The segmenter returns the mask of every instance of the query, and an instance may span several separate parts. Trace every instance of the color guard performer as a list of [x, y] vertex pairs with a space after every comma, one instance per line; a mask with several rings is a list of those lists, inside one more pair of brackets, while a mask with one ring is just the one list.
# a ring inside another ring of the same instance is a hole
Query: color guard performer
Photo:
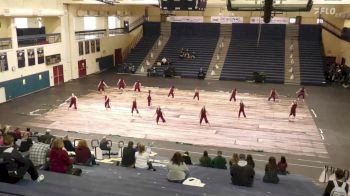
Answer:
[[171, 95], [173, 99], [174, 97], [174, 92], [175, 88], [173, 84], [169, 90], [168, 97]]
[[240, 101], [240, 105], [238, 117], [239, 119], [242, 112], [243, 114], [243, 115], [246, 119], [246, 116], [244, 108], [245, 106], [242, 100]]
[[156, 120], [157, 126], [160, 118], [164, 124], [166, 122], [164, 118], [163, 113], [159, 105], [156, 110], [155, 116], [156, 115], [157, 115]]
[[68, 111], [74, 104], [74, 109], [77, 110], [77, 101], [78, 99], [74, 94], [73, 92], [72, 95], [65, 101], [68, 102], [69, 100], [70, 104], [68, 108]]
[[98, 85], [98, 90], [99, 92], [103, 91], [104, 92], [105, 91], [105, 87], [108, 88], [108, 86], [105, 82], [104, 80], [101, 80]]
[[270, 101], [271, 97], [275, 103], [275, 99], [278, 98], [278, 94], [275, 88], [273, 88], [270, 93], [270, 98], [269, 96], [268, 101]]
[[118, 81], [117, 86], [118, 84], [118, 89], [125, 89], [126, 84], [123, 78], [120, 78]]
[[197, 96], [197, 100], [199, 100], [199, 91], [196, 87], [195, 91], [195, 95], [194, 93], [193, 99], [195, 99]]
[[141, 86], [141, 84], [139, 80], [136, 82], [135, 81], [134, 87], [134, 91], [136, 91], [140, 92]]
[[105, 96], [105, 107], [106, 109], [110, 109], [111, 108], [110, 105], [110, 99], [106, 94]]
[[298, 101], [301, 96], [303, 100], [303, 102], [306, 96], [307, 95], [306, 90], [303, 86], [302, 88], [301, 88], [295, 93], [297, 93]]
[[134, 109], [137, 113], [138, 115], [139, 113], [137, 106], [136, 98], [133, 100], [131, 112], [133, 116]]
[[237, 90], [238, 89], [234, 88], [231, 93], [230, 101], [232, 101], [233, 98], [234, 102], [236, 102], [236, 98]]
[[289, 119], [290, 121], [290, 117], [293, 116], [295, 120], [297, 106], [297, 102], [298, 101], [294, 100], [291, 105], [290, 108], [290, 112]]
[[148, 105], [150, 108], [151, 104], [151, 99], [152, 101], [151, 94], [151, 90], [149, 90], [148, 93], [147, 102], [148, 100]]
[[210, 125], [209, 121], [208, 121], [207, 117], [208, 111], [207, 113], [206, 109], [204, 105], [200, 112], [200, 126], [204, 118], [205, 123]]

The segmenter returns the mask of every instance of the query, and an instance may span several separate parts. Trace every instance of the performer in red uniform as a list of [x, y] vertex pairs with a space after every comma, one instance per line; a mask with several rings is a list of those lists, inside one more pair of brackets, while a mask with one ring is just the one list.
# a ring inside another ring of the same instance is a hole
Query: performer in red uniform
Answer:
[[242, 112], [243, 114], [243, 115], [246, 119], [246, 116], [244, 108], [245, 106], [242, 100], [240, 101], [240, 105], [238, 117], [239, 119]]
[[151, 99], [152, 101], [151, 94], [151, 90], [149, 90], [148, 93], [149, 93], [147, 98], [148, 104], [148, 106], [151, 106]]
[[199, 100], [199, 90], [197, 89], [195, 89], [195, 93], [193, 97], [194, 100], [197, 96], [197, 100]]
[[234, 88], [231, 93], [230, 101], [232, 101], [233, 98], [234, 102], [236, 102], [236, 98], [237, 90], [238, 89]]
[[164, 118], [163, 113], [159, 105], [158, 108], [157, 107], [155, 115], [157, 115], [156, 120], [157, 126], [160, 118], [164, 124], [166, 122]]
[[204, 105], [200, 112], [200, 126], [204, 118], [205, 123], [210, 125], [209, 121], [208, 121], [207, 117], [208, 111], [207, 113], [206, 109]]
[[275, 100], [278, 96], [278, 94], [275, 88], [273, 88], [270, 93], [270, 98], [269, 96], [268, 101], [270, 101], [271, 97], [275, 103]]
[[126, 85], [125, 81], [123, 81], [125, 80], [121, 78], [119, 79], [117, 84], [119, 89], [124, 89]]
[[290, 117], [293, 116], [295, 120], [297, 105], [297, 101], [293, 101], [293, 102], [290, 107], [290, 112], [289, 119], [290, 121]]
[[110, 99], [106, 94], [105, 96], [105, 107], [106, 109], [110, 109]]
[[172, 98], [174, 98], [174, 92], [175, 88], [174, 85], [172, 85], [169, 91], [168, 96], [168, 98], [171, 94]]
[[101, 80], [98, 85], [98, 90], [99, 92], [103, 91], [104, 92], [105, 91], [105, 87], [109, 88], [108, 87], [108, 86], [105, 82], [104, 80]]
[[72, 95], [65, 101], [68, 102], [69, 100], [70, 104], [68, 108], [68, 111], [74, 104], [74, 109], [77, 110], [77, 101], [78, 99], [74, 94], [73, 92]]
[[140, 92], [141, 86], [141, 84], [139, 80], [136, 82], [135, 81], [134, 87], [134, 91], [136, 91]]
[[132, 115], [133, 115], [134, 109], [137, 113], [138, 115], [139, 113], [139, 112], [137, 108], [137, 105], [136, 98], [135, 98], [132, 104], [132, 108], [131, 111]]
[[304, 87], [300, 88], [296, 93], [297, 93], [298, 101], [301, 96], [303, 100], [304, 101], [306, 94], [307, 96], [306, 89]]

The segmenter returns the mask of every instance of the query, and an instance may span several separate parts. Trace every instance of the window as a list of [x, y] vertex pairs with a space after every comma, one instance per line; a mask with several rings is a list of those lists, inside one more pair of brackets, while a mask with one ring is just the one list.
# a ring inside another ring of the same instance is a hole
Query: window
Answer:
[[323, 19], [319, 18], [318, 17], [316, 23], [318, 24], [322, 24], [323, 23]]
[[121, 27], [120, 22], [121, 22], [119, 18], [120, 17], [113, 16], [109, 16], [108, 19], [108, 28], [111, 29], [119, 28]]
[[296, 18], [290, 18], [289, 21], [290, 24], [295, 24], [296, 22]]
[[95, 30], [96, 28], [96, 17], [84, 17], [84, 30]]
[[15, 22], [16, 29], [17, 28], [28, 28], [28, 18], [14, 18]]

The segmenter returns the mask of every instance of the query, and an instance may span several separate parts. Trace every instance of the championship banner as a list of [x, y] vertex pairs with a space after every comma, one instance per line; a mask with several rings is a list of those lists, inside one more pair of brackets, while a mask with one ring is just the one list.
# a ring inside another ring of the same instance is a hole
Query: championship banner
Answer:
[[83, 43], [84, 45], [83, 41], [79, 41], [81, 42], [78, 42], [79, 53], [79, 57], [80, 56], [84, 55], [84, 48]]
[[202, 23], [204, 22], [204, 18], [201, 16], [169, 16], [168, 18], [167, 16], [167, 21], [170, 22], [175, 22], [192, 23]]
[[4, 53], [0, 53], [0, 72], [7, 71], [8, 71], [8, 67], [7, 54], [6, 52], [2, 52]]
[[91, 40], [90, 42], [91, 46], [91, 53], [95, 53], [95, 40]]
[[[271, 19], [270, 23], [267, 24], [289, 24], [289, 18], [287, 17], [275, 17], [271, 18]], [[250, 17], [250, 23], [253, 24], [265, 24], [263, 18], [261, 17]]]
[[43, 64], [44, 62], [44, 49], [42, 48], [37, 48], [37, 52], [38, 64]]
[[100, 52], [100, 41], [98, 38], [96, 41], [96, 52]]
[[90, 44], [88, 40], [86, 41], [85, 42], [85, 54], [89, 54], [90, 52]]
[[28, 65], [31, 66], [35, 65], [35, 56], [34, 49], [27, 49], [28, 61]]
[[17, 50], [17, 54], [18, 68], [22, 68], [25, 67], [25, 55], [24, 50]]
[[218, 16], [212, 16], [211, 19], [211, 23], [217, 23], [226, 24], [239, 23], [243, 23], [243, 17], [234, 17]]

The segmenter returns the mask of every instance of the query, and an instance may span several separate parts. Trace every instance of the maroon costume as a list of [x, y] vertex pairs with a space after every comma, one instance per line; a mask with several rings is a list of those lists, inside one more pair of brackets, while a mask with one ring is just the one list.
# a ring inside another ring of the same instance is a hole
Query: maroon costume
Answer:
[[204, 118], [205, 123], [208, 124], [209, 122], [207, 118], [207, 112], [205, 108], [203, 108], [201, 109], [200, 118], [200, 125], [202, 122]]
[[237, 92], [236, 87], [232, 92], [231, 95], [230, 100], [231, 102], [233, 98], [234, 102], [236, 102], [236, 94]]
[[132, 112], [132, 115], [135, 109], [138, 115], [139, 113], [139, 112], [137, 108], [137, 103], [135, 99], [132, 104], [131, 114]]
[[77, 97], [75, 96], [71, 96], [70, 99], [70, 103], [69, 108], [71, 108], [74, 104], [74, 109], [77, 109]]
[[126, 85], [125, 81], [123, 79], [119, 79], [118, 83], [117, 84], [119, 89], [124, 89]]
[[290, 114], [289, 116], [293, 115], [294, 118], [296, 115], [296, 113], [297, 103], [295, 103], [297, 102], [293, 103], [291, 107]]
[[243, 102], [241, 102], [240, 105], [238, 117], [240, 118], [241, 113], [243, 113], [243, 115], [246, 119], [245, 109], [244, 111], [245, 104], [244, 106]]
[[159, 119], [161, 119], [164, 124], [166, 122], [163, 116], [163, 114], [160, 108], [157, 108], [156, 113], [157, 117], [156, 118], [157, 125], [159, 121]]
[[135, 81], [134, 87], [134, 91], [136, 91], [140, 92], [141, 83], [138, 81], [136, 83]]
[[196, 90], [194, 95], [193, 98], [194, 100], [197, 96], [197, 100], [199, 100], [199, 92], [200, 91]]
[[172, 98], [174, 98], [174, 92], [175, 88], [176, 87], [172, 86], [169, 91], [168, 96], [168, 98], [171, 94]]
[[305, 89], [303, 86], [298, 92], [297, 98], [298, 96], [298, 98], [302, 97], [303, 100], [305, 97]]
[[151, 91], [149, 91], [149, 94], [147, 98], [148, 104], [148, 106], [151, 106], [151, 100], [152, 100], [151, 96], [150, 92], [151, 94]]
[[105, 80], [101, 80], [98, 85], [98, 91], [104, 91], [106, 86], [107, 86], [105, 82], [103, 81]]
[[108, 108], [110, 108], [110, 100], [108, 96], [105, 96], [105, 106], [106, 110]]
[[272, 91], [271, 89], [270, 97], [268, 99], [269, 102], [271, 98], [272, 98], [274, 102], [277, 97], [277, 93], [275, 89], [273, 89]]

